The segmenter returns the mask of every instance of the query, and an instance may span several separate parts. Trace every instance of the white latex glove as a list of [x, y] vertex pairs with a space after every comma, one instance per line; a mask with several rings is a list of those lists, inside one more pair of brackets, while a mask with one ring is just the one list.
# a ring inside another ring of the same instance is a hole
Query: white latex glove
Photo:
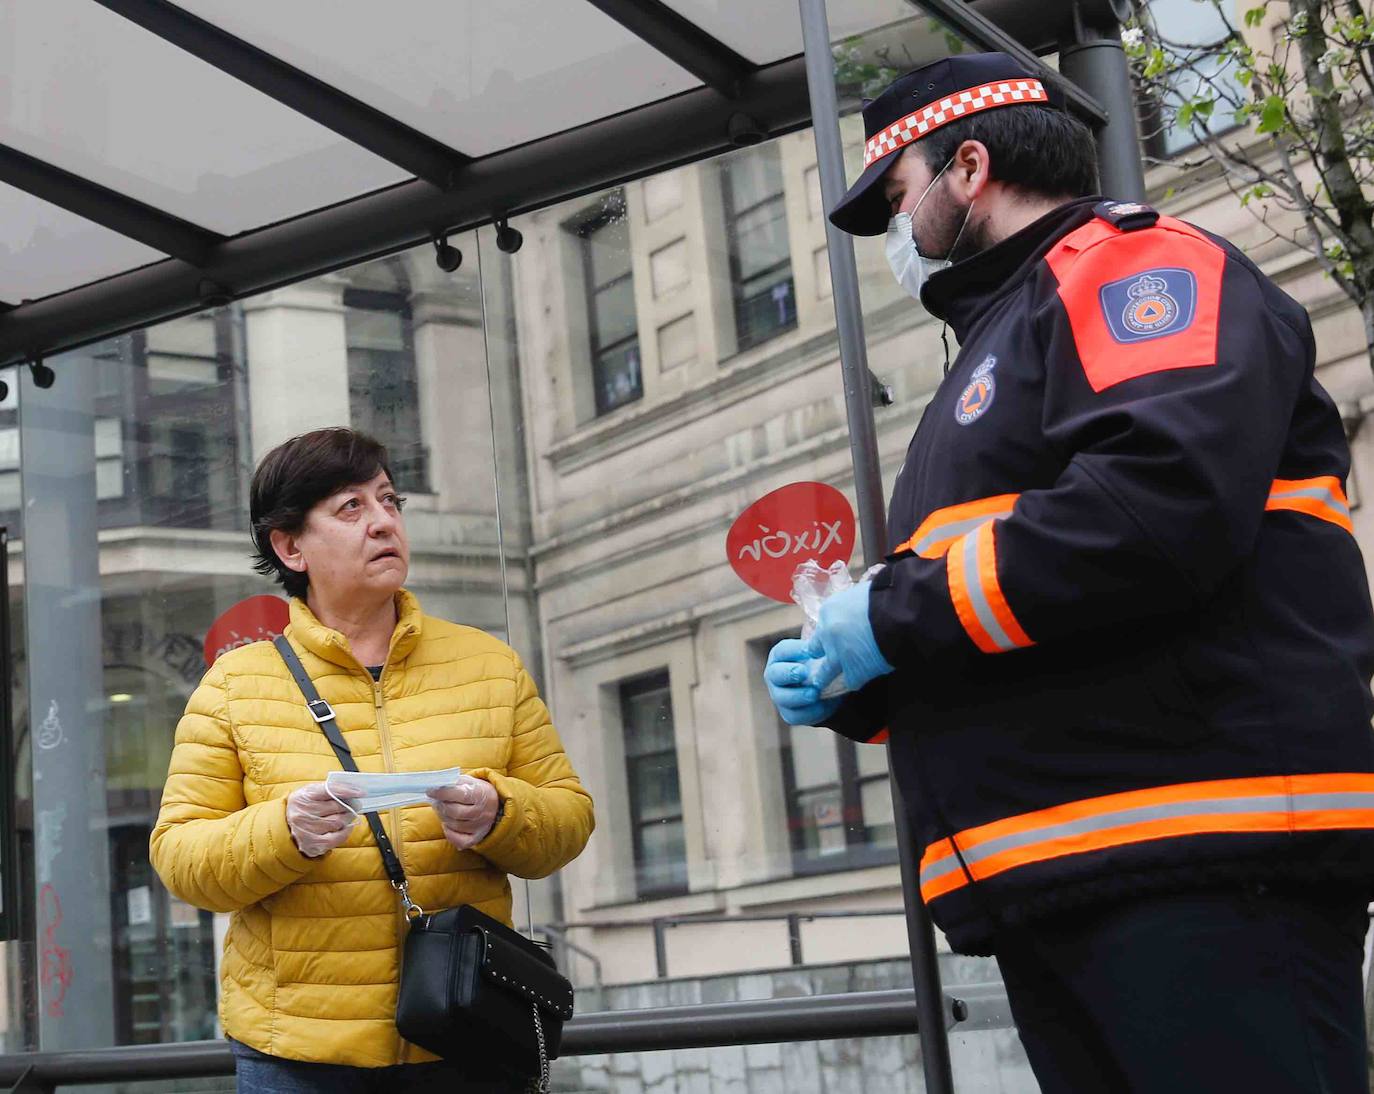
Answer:
[[[326, 790], [325, 782], [318, 782], [301, 787], [291, 792], [287, 798], [286, 817], [291, 836], [302, 854], [309, 858], [317, 858], [346, 842], [354, 826], [361, 817], [351, 813]], [[343, 799], [358, 797], [358, 790], [352, 787], [335, 787], [335, 792]]]
[[452, 785], [431, 790], [428, 794], [439, 817], [445, 837], [456, 850], [466, 850], [482, 841], [491, 830], [496, 821], [500, 802], [494, 786], [483, 779], [464, 776]]

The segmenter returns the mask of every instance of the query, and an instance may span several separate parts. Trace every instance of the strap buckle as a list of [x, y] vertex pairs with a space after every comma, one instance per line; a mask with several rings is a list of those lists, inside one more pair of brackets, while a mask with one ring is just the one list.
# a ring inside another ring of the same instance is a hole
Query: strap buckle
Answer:
[[307, 699], [307, 705], [312, 717], [317, 724], [330, 720], [334, 720], [336, 716], [331, 706], [323, 698]]
[[413, 922], [425, 915], [423, 908], [413, 902], [409, 895], [408, 888], [408, 881], [391, 881], [392, 886], [400, 895], [407, 920]]

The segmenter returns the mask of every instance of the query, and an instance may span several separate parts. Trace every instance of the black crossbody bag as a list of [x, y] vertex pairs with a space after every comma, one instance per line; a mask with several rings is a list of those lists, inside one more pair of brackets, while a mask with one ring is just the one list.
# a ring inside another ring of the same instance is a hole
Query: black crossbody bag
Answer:
[[[376, 812], [365, 813], [392, 886], [399, 893], [408, 922], [395, 1023], [402, 1037], [443, 1058], [491, 1060], [520, 1079], [528, 1079], [533, 1091], [549, 1090], [549, 1061], [558, 1055], [563, 1023], [574, 1015], [573, 988], [542, 947], [469, 905], [429, 913], [410, 900], [405, 872]], [[304, 696], [307, 707], [346, 771], [359, 770], [335, 721], [334, 711], [320, 696], [284, 635], [273, 641]]]

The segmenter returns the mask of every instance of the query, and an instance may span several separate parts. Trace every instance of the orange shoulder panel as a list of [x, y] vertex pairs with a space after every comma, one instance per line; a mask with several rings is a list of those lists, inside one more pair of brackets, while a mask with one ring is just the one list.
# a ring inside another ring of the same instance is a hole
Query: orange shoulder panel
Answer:
[[1167, 370], [1216, 364], [1224, 250], [1194, 227], [1165, 216], [1153, 227], [1125, 232], [1098, 218], [1066, 235], [1045, 258], [1058, 283], [1058, 292], [1068, 317], [1078, 355], [1093, 391], [1099, 392], [1136, 377]]

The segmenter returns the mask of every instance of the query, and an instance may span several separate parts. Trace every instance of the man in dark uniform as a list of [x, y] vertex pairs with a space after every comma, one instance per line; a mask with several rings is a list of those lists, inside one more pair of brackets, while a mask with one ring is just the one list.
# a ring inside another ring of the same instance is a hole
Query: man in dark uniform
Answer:
[[[956, 951], [997, 955], [1021, 1038], [1044, 1092], [1368, 1091], [1361, 977], [1367, 903], [1374, 894], [1374, 736], [1371, 732], [1374, 615], [1344, 489], [1350, 458], [1337, 411], [1314, 377], [1314, 344], [1308, 315], [1231, 244], [1143, 205], [1097, 198], [1092, 136], [1039, 80], [1005, 55], [949, 58], [903, 76], [865, 108], [865, 171], [830, 217], [843, 231], [886, 237], [894, 277], [955, 332], [961, 349], [927, 407], [896, 480], [889, 512], [890, 550], [881, 573], [826, 602], [813, 639], [783, 641], [771, 652], [765, 679], [782, 718], [889, 745], [920, 852], [920, 894]], [[842, 672], [849, 694], [825, 700], [820, 690]]]

